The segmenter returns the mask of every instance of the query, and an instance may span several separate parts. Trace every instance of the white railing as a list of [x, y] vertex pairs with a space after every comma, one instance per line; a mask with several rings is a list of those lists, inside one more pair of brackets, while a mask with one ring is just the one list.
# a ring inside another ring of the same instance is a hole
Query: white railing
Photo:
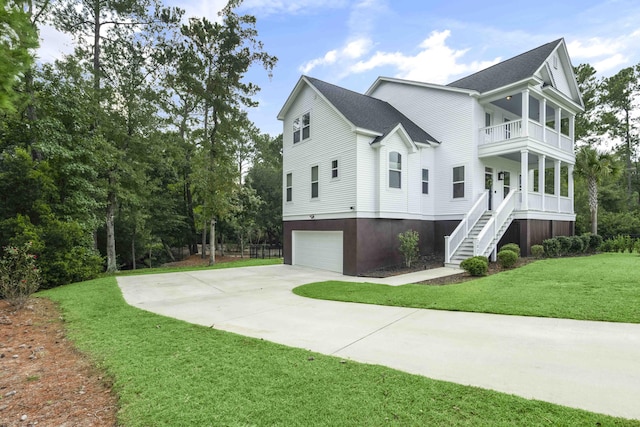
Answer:
[[449, 236], [445, 236], [445, 263], [449, 263], [453, 255], [465, 238], [466, 238], [473, 227], [483, 214], [488, 208], [488, 190], [485, 190], [480, 196], [468, 213], [464, 215], [463, 219]]
[[516, 120], [488, 127], [484, 127], [480, 129], [480, 145], [484, 145], [521, 137], [530, 137], [535, 140], [543, 142], [548, 145], [560, 148], [563, 152], [573, 152], [573, 143], [570, 137], [563, 134], [559, 134], [555, 129], [544, 126], [536, 121], [530, 119], [528, 122], [528, 135], [523, 130], [523, 120]]
[[573, 201], [571, 198], [565, 197], [561, 197], [560, 200], [560, 212], [565, 213], [573, 213]]
[[487, 144], [507, 140], [513, 138], [517, 138], [522, 136], [522, 120], [517, 120], [513, 121], [507, 122], [501, 124], [487, 127], [481, 129], [481, 137], [480, 139], [481, 143]]
[[500, 239], [499, 233], [511, 218], [516, 207], [516, 203], [519, 198], [516, 194], [520, 192], [513, 191], [508, 195], [493, 213], [492, 217], [474, 240], [474, 255], [485, 255], [490, 252], [495, 242]]

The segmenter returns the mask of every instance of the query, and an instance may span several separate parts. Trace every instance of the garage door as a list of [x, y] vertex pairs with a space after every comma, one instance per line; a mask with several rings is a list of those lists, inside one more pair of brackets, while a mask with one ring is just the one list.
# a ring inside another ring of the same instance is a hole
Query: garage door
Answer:
[[292, 264], [304, 266], [343, 273], [343, 231], [292, 231]]

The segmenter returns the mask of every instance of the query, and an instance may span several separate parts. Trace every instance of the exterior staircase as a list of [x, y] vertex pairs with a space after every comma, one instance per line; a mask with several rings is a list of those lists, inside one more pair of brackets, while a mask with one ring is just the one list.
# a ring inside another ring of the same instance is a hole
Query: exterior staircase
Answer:
[[495, 261], [495, 250], [498, 243], [510, 225], [513, 220], [517, 197], [519, 192], [513, 192], [493, 211], [486, 210], [483, 195], [474, 206], [469, 214], [465, 216], [452, 235], [445, 237], [445, 266], [458, 267], [462, 261], [476, 255], [491, 257]]
[[490, 211], [486, 211], [478, 220], [467, 236], [462, 242], [451, 258], [450, 263], [453, 266], [459, 266], [462, 261], [473, 256], [474, 256], [474, 250], [475, 240], [482, 230], [492, 217], [492, 213]]

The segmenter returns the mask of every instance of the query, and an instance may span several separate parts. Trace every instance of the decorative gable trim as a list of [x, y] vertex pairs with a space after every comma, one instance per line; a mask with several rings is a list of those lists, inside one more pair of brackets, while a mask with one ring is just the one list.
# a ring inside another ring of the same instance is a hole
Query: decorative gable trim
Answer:
[[389, 140], [392, 135], [397, 134], [399, 135], [401, 139], [407, 147], [409, 153], [413, 153], [417, 152], [419, 148], [417, 144], [411, 139], [409, 135], [401, 124], [398, 124], [394, 129], [387, 133], [384, 138], [376, 138], [370, 145], [375, 148], [379, 148], [385, 146]]

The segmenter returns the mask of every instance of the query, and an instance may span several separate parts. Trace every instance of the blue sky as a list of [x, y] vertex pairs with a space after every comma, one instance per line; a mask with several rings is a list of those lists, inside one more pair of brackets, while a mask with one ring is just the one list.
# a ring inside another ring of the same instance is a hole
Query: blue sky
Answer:
[[[389, 76], [441, 84], [445, 84], [495, 63], [559, 38], [565, 37], [573, 64], [591, 63], [602, 77], [612, 75], [622, 68], [640, 63], [640, 2], [634, 0], [529, 2], [501, 2], [408, 0], [245, 0], [239, 12], [256, 15], [259, 39], [263, 41], [265, 50], [279, 59], [271, 80], [262, 68], [256, 67], [247, 74], [247, 78], [262, 88], [257, 98], [261, 105], [251, 110], [248, 115], [262, 131], [274, 135], [281, 133], [282, 127], [276, 116], [300, 76], [306, 74], [362, 93], [380, 76]], [[214, 21], [225, 0], [165, 0], [165, 4], [184, 8], [187, 16], [206, 16]], [[71, 49], [70, 40], [47, 27], [41, 33], [40, 60], [48, 61]]]

